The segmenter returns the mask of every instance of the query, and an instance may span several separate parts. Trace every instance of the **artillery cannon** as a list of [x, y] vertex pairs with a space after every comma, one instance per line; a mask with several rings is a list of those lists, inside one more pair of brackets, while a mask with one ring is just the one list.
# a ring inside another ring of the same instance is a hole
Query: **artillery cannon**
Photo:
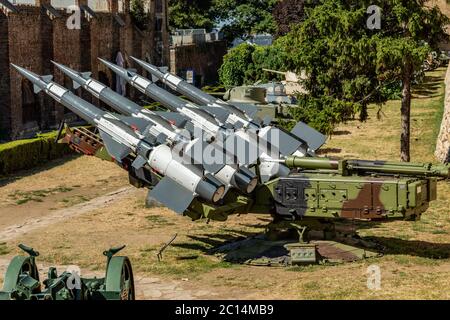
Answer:
[[66, 271], [59, 275], [54, 267], [49, 268], [48, 273], [48, 278], [41, 283], [36, 262], [39, 252], [20, 243], [19, 248], [26, 252], [29, 256], [18, 256], [14, 257], [7, 269], [2, 290], [0, 293], [0, 300], [135, 300], [135, 295], [134, 282], [132, 269], [130, 261], [127, 257], [119, 256], [115, 256], [118, 252], [122, 250], [125, 246], [110, 249], [102, 253], [107, 257], [106, 274], [104, 278], [82, 278], [75, 272]]

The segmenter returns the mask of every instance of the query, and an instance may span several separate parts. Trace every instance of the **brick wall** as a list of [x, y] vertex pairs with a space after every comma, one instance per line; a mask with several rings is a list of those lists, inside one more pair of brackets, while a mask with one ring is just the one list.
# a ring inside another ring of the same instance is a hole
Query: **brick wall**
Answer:
[[170, 64], [171, 72], [181, 75], [188, 69], [193, 69], [196, 76], [202, 76], [199, 85], [204, 86], [204, 85], [213, 84], [218, 81], [218, 70], [222, 64], [223, 58], [227, 51], [226, 41], [216, 41], [214, 42], [207, 42], [202, 44], [188, 45], [172, 47], [170, 50]]
[[8, 33], [8, 21], [5, 16], [0, 14], [0, 140], [5, 139], [9, 135], [11, 128], [10, 91], [9, 82], [10, 84], [9, 63], [9, 56]]
[[[133, 66], [129, 61], [128, 55], [134, 55], [142, 58], [149, 57], [153, 58], [154, 52], [154, 40], [152, 30], [142, 32], [135, 27], [127, 9], [118, 14], [118, 8], [114, 3], [118, 0], [107, 0], [113, 3], [109, 7], [112, 12], [96, 12], [96, 16], [88, 20], [82, 13], [81, 30], [69, 30], [66, 25], [69, 14], [64, 10], [58, 10], [58, 17], [50, 18], [40, 4], [49, 4], [51, 0], [41, 0], [36, 2], [37, 6], [29, 6], [17, 5], [19, 12], [0, 13], [0, 140], [21, 138], [32, 135], [37, 131], [55, 128], [63, 118], [76, 119], [60, 106], [55, 105], [54, 101], [44, 94], [33, 95], [32, 90], [24, 95], [23, 87], [30, 88], [20, 75], [9, 67], [10, 62], [24, 67], [39, 74], [53, 74], [55, 81], [67, 87], [72, 90], [72, 82], [51, 64], [50, 60], [55, 60], [79, 71], [91, 71], [94, 77], [105, 82], [114, 87], [115, 81], [115, 75], [100, 63], [97, 58], [101, 57], [115, 62], [119, 49], [128, 61], [127, 66]], [[22, 99], [23, 95], [27, 101], [35, 99], [36, 103], [24, 113]], [[86, 92], [80, 89], [76, 92], [85, 99], [96, 104], [101, 105]], [[114, 16], [117, 13], [126, 24], [122, 26]], [[79, 5], [87, 4], [87, 0], [76, 0]], [[168, 33], [163, 37], [168, 40]], [[130, 90], [132, 98], [135, 93]]]
[[[8, 17], [9, 45], [9, 60], [10, 62], [30, 69], [38, 73], [43, 74], [43, 54], [42, 37], [45, 36], [41, 31], [42, 17], [40, 8], [27, 6], [18, 6], [20, 13], [10, 13]], [[40, 94], [37, 98], [37, 103], [34, 115], [25, 117], [30, 121], [23, 122], [24, 116], [22, 108], [22, 96], [23, 78], [14, 70], [10, 68], [10, 98], [11, 104], [10, 111], [10, 119], [11, 137], [15, 138], [28, 135], [32, 132], [39, 130], [39, 124], [44, 103], [44, 97]]]

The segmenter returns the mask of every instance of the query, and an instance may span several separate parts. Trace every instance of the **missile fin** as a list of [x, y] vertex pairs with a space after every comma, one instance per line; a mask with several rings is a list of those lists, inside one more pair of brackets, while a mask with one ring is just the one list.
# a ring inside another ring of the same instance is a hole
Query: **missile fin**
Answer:
[[231, 104], [242, 111], [246, 113], [250, 118], [254, 118], [258, 112], [259, 111], [257, 107], [253, 104], [242, 103], [232, 102], [228, 102]]
[[127, 74], [128, 77], [131, 78], [136, 75], [137, 71], [138, 70], [130, 68], [126, 70]]
[[168, 136], [162, 133], [161, 133], [156, 137], [156, 141], [158, 144], [162, 144], [166, 142], [168, 137], [166, 137]]
[[147, 159], [139, 155], [139, 157], [138, 155], [134, 161], [133, 160], [132, 167], [137, 170], [138, 170], [142, 168], [147, 162]]
[[42, 89], [38, 86], [34, 84], [33, 86], [34, 90], [35, 95], [36, 94], [42, 91]]
[[215, 174], [220, 171], [220, 170], [224, 168], [225, 165], [223, 164], [217, 164], [214, 163], [210, 164], [203, 164], [203, 166], [206, 172], [213, 174]]
[[302, 122], [298, 122], [291, 132], [294, 135], [300, 138], [305, 141], [308, 145], [309, 148], [314, 151], [318, 149], [325, 143], [327, 139], [326, 136]]
[[158, 68], [162, 73], [168, 73], [169, 69], [170, 68], [166, 66], [163, 66]]
[[271, 124], [273, 118], [269, 115], [267, 115], [263, 118], [262, 122], [264, 126], [265, 125], [266, 126]]
[[232, 135], [226, 138], [225, 145], [226, 153], [235, 157], [240, 165], [248, 165], [253, 164], [257, 161], [259, 156], [259, 152], [258, 148], [256, 144], [251, 144], [247, 141], [239, 136], [235, 135]]
[[124, 158], [129, 154], [131, 153], [131, 149], [127, 147], [120, 144], [114, 140], [107, 134], [100, 130], [100, 135], [109, 154], [112, 157], [118, 161], [121, 162], [123, 158]]
[[178, 128], [182, 129], [186, 128], [186, 126], [188, 122], [188, 120], [186, 119], [182, 121], [178, 126]]
[[81, 86], [77, 81], [73, 81], [73, 87], [75, 90], [81, 87]]
[[164, 177], [148, 194], [147, 198], [152, 198], [174, 211], [180, 215], [187, 209], [195, 197], [190, 191], [185, 188], [168, 177]]
[[155, 83], [159, 81], [159, 80], [156, 76], [152, 75], [152, 82], [156, 82]]
[[148, 121], [144, 119], [135, 117], [131, 117], [119, 115], [117, 115], [115, 116], [121, 120], [121, 121], [125, 123], [129, 126], [135, 130], [140, 131], [138, 132], [144, 133], [149, 125], [150, 125]]
[[[195, 164], [201, 164], [204, 170], [210, 173], [214, 174], [218, 172], [225, 166], [227, 159], [218, 159], [214, 158], [212, 154], [208, 154], [205, 151], [206, 148], [208, 148], [208, 143], [206, 141], [197, 138], [190, 148], [186, 150], [186, 153], [190, 155], [190, 157], [195, 160]], [[211, 152], [215, 152], [215, 149], [209, 147]], [[211, 159], [207, 158], [211, 155]]]
[[206, 111], [207, 111], [215, 116], [219, 121], [223, 123], [226, 122], [226, 121], [230, 114], [227, 110], [223, 109], [224, 108], [214, 107], [202, 106], [201, 108]]
[[82, 72], [81, 75], [84, 79], [88, 79], [92, 76], [92, 72]]
[[283, 165], [279, 163], [269, 162], [262, 161], [260, 165], [259, 164], [260, 178], [262, 183], [264, 183], [268, 181], [274, 177], [283, 177], [287, 176], [290, 172], [290, 169]]
[[184, 123], [188, 120], [186, 117], [178, 113], [174, 112], [165, 112], [157, 111], [156, 114], [157, 114], [164, 118], [176, 126], [179, 126]]
[[47, 83], [52, 81], [53, 79], [53, 75], [44, 75], [40, 77]]
[[[279, 152], [283, 155], [290, 155], [299, 149], [305, 142], [300, 139], [298, 139], [283, 131], [279, 129], [274, 127], [267, 131], [267, 132], [261, 137], [267, 141], [273, 146], [279, 149]], [[274, 149], [273, 152], [277, 152]]]

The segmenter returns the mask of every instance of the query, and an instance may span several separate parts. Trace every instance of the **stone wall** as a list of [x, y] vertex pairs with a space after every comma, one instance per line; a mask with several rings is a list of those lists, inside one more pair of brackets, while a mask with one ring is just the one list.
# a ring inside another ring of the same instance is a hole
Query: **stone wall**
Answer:
[[190, 69], [194, 70], [195, 75], [199, 78], [196, 84], [202, 86], [216, 83], [218, 80], [218, 70], [223, 62], [223, 57], [227, 51], [227, 46], [225, 41], [215, 41], [199, 44], [185, 45], [172, 47], [170, 50], [170, 71], [180, 76], [183, 76], [185, 71]]
[[448, 163], [450, 162], [450, 65], [449, 65], [446, 76], [445, 81], [445, 92], [444, 113], [440, 131], [437, 142], [436, 151], [435, 155], [441, 162]]

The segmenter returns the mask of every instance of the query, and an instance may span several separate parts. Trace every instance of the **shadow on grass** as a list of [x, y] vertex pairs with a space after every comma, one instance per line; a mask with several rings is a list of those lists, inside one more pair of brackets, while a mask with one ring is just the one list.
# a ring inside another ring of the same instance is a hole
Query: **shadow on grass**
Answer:
[[384, 255], [399, 255], [397, 254], [405, 255], [414, 256], [431, 259], [445, 259], [450, 258], [450, 244], [442, 243], [435, 243], [417, 240], [406, 240], [390, 237], [371, 236], [362, 239], [375, 241], [385, 247]]
[[335, 130], [337, 131], [333, 131], [332, 134], [334, 136], [350, 135], [351, 133], [350, 131], [346, 130]]
[[[442, 85], [442, 83], [444, 79], [442, 77], [434, 76], [426, 76], [424, 79], [423, 83], [414, 86], [412, 92], [414, 98], [418, 99], [431, 98], [436, 97], [440, 95], [439, 91]], [[417, 95], [421, 96], [422, 97], [417, 97]]]
[[[372, 236], [368, 236], [366, 237], [361, 237], [362, 240], [378, 244], [384, 247], [383, 253], [385, 256], [390, 255], [402, 255], [420, 257], [430, 259], [446, 259], [450, 258], [450, 244], [429, 242], [416, 240], [406, 240], [392, 237]], [[188, 236], [194, 242], [189, 242], [174, 244], [172, 246], [200, 252], [209, 255], [216, 253], [216, 249], [224, 245], [247, 239], [261, 233], [251, 233], [243, 232], [241, 234], [233, 230], [233, 234], [207, 234], [200, 236]], [[254, 259], [260, 257], [256, 250]]]
[[[8, 184], [12, 183], [25, 177], [33, 175], [42, 171], [49, 170], [65, 163], [74, 160], [82, 155], [76, 154], [71, 154], [55, 160], [51, 160], [44, 164], [36, 167], [32, 169], [22, 170], [12, 174], [5, 176], [0, 176], [0, 188]], [[63, 178], [65, 177], [60, 177]]]

